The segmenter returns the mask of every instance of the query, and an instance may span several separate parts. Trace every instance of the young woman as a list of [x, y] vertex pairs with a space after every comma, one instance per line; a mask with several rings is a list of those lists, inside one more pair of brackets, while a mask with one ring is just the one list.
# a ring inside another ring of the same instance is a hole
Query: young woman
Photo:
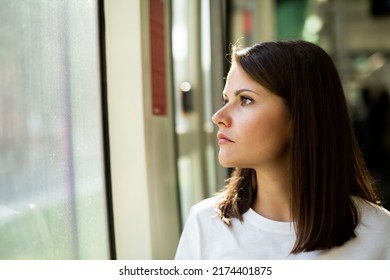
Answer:
[[309, 42], [292, 40], [260, 43], [245, 49], [233, 48], [231, 66], [223, 93], [224, 106], [211, 118], [218, 127], [219, 161], [224, 167], [234, 168], [232, 175], [222, 192], [193, 206], [182, 234], [175, 259], [390, 259], [390, 213], [381, 206], [376, 194], [372, 180], [363, 160], [353, 131], [341, 82], [332, 60], [324, 50]]

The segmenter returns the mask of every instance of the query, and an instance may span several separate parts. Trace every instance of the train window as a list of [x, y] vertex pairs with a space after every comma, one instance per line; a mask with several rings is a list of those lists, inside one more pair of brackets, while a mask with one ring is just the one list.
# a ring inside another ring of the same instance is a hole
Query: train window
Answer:
[[109, 259], [108, 233], [106, 214], [105, 183], [102, 141], [101, 100], [98, 28], [98, 1], [58, 0], [29, 1], [25, 0], [1, 0], [0, 5], [0, 247], [0, 259]]

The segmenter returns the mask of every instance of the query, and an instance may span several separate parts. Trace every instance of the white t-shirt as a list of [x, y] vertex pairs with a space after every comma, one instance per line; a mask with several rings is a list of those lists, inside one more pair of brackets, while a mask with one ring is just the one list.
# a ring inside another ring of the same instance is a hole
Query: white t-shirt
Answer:
[[192, 207], [180, 239], [176, 254], [175, 259], [190, 260], [196, 259], [211, 260], [233, 259], [237, 260], [252, 259], [268, 259], [272, 260], [293, 259], [390, 259], [390, 212], [383, 208], [365, 203], [360, 199], [355, 200], [360, 212], [360, 222], [355, 231], [357, 237], [347, 242], [341, 246], [326, 250], [296, 254], [290, 254], [295, 241], [295, 232], [293, 223], [287, 222], [279, 222], [267, 219], [259, 215], [252, 208], [243, 214], [243, 223], [236, 218], [232, 219], [232, 227], [228, 227], [217, 215], [216, 203], [218, 198], [213, 197], [202, 201]]

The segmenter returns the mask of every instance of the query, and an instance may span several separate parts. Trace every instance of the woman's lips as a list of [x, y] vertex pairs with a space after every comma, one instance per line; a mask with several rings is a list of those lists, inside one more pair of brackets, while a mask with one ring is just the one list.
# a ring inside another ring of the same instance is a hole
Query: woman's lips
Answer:
[[234, 143], [234, 141], [233, 141], [224, 134], [222, 132], [218, 132], [217, 134], [218, 144], [230, 143]]

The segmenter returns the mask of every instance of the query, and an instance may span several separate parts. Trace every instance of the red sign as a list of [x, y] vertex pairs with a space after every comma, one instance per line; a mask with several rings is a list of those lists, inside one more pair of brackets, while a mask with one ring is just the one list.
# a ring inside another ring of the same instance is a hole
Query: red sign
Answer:
[[165, 50], [165, 31], [164, 8], [164, 3], [160, 0], [150, 0], [149, 3], [150, 42], [151, 73], [152, 108], [153, 115], [167, 115], [167, 105], [166, 82], [166, 73]]

